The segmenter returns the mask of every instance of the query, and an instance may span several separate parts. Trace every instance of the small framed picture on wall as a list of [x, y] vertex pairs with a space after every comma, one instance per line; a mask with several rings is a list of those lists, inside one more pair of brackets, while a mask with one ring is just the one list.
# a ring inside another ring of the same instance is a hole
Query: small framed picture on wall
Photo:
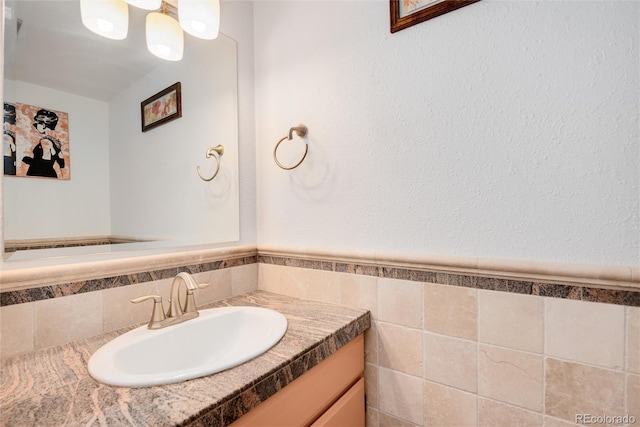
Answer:
[[393, 33], [460, 8], [479, 1], [480, 0], [390, 0], [390, 31]]
[[172, 85], [141, 102], [141, 118], [142, 132], [144, 132], [178, 118], [182, 117], [181, 92], [181, 83], [178, 82]]

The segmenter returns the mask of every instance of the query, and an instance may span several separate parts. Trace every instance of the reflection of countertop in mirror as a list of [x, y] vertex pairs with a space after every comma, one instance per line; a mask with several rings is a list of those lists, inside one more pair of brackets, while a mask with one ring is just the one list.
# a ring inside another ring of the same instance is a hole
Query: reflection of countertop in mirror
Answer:
[[[89, 244], [82, 244], [76, 245], [63, 243], [58, 246], [44, 247], [26, 247], [15, 250], [9, 250], [5, 241], [5, 252], [3, 258], [5, 262], [23, 261], [40, 262], [40, 260], [55, 259], [100, 255], [163, 248], [174, 245], [174, 241], [154, 240], [149, 241], [131, 242], [116, 244], [105, 243]], [[61, 243], [66, 240], [60, 239]]]
[[251, 293], [228, 299], [205, 307], [246, 305], [267, 307], [283, 313], [289, 321], [288, 330], [280, 342], [266, 353], [238, 367], [210, 376], [175, 384], [143, 388], [114, 387], [101, 384], [91, 378], [87, 371], [87, 363], [91, 355], [102, 345], [131, 328], [16, 357], [2, 363], [4, 387], [0, 395], [0, 411], [3, 415], [3, 423], [18, 425], [30, 425], [44, 420], [51, 425], [84, 425], [98, 422], [102, 424], [163, 425], [227, 425], [248, 411], [247, 404], [255, 406], [277, 392], [282, 386], [294, 380], [370, 327], [370, 315], [368, 311], [318, 302], [302, 300], [261, 291]]
[[220, 244], [189, 245], [187, 241], [182, 245], [167, 248], [160, 241], [116, 245], [110, 245], [115, 248], [111, 251], [100, 250], [96, 253], [90, 253], [97, 249], [90, 247], [80, 247], [87, 253], [81, 254], [74, 253], [70, 256], [33, 259], [14, 259], [0, 263], [0, 290], [3, 292], [34, 288], [47, 285], [70, 283], [162, 269], [246, 257], [256, 257], [257, 249], [255, 245], [237, 245], [236, 243]]

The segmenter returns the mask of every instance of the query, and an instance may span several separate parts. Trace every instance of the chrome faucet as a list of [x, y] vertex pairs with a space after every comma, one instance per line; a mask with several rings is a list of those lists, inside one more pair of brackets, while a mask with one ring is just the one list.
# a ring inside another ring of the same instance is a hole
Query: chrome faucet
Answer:
[[[196, 306], [195, 300], [194, 291], [208, 286], [208, 283], [198, 284], [191, 275], [185, 272], [180, 272], [174, 279], [171, 285], [170, 293], [169, 308], [165, 314], [161, 296], [157, 295], [148, 295], [136, 298], [130, 301], [133, 303], [139, 303], [153, 298], [154, 304], [151, 319], [148, 325], [148, 329], [160, 329], [169, 326], [181, 323], [199, 316]], [[180, 296], [179, 292], [181, 283], [185, 284], [187, 288], [186, 293], [186, 300], [184, 304], [180, 304]]]

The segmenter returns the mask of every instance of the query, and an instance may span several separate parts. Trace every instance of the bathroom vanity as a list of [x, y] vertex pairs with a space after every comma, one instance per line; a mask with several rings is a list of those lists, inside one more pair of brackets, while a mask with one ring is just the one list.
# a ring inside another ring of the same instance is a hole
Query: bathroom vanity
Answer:
[[261, 291], [257, 291], [209, 305], [203, 308], [231, 306], [259, 306], [273, 309], [285, 315], [289, 326], [284, 337], [267, 352], [237, 367], [209, 376], [174, 384], [141, 388], [115, 387], [101, 384], [89, 376], [87, 363], [91, 355], [104, 344], [134, 327], [19, 356], [2, 362], [2, 390], [0, 396], [0, 425], [85, 425], [89, 424], [120, 425], [188, 426], [305, 425], [326, 426], [347, 423], [352, 426], [353, 420], [364, 420], [364, 367], [363, 332], [371, 326], [369, 311], [304, 300]]
[[262, 425], [275, 426], [287, 426], [336, 427], [340, 426], [361, 427], [365, 426], [364, 401], [364, 336], [360, 335], [345, 346], [252, 410], [232, 424], [231, 427], [253, 427]]

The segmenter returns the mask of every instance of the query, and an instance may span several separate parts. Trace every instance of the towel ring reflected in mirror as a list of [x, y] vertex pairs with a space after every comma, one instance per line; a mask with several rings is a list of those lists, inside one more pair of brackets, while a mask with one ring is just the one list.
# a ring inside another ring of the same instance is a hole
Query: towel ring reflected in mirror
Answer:
[[[216, 160], [217, 165], [214, 174], [210, 178], [206, 178], [201, 174], [200, 170], [200, 166], [197, 166], [197, 172], [200, 178], [204, 181], [208, 182], [214, 179], [218, 174], [220, 170], [221, 164], [220, 158], [224, 153], [224, 145], [218, 145], [214, 147], [209, 147], [206, 152], [206, 158], [209, 158], [213, 156]], [[213, 153], [218, 153], [216, 154]]]
[[285, 166], [278, 160], [277, 156], [277, 152], [278, 148], [283, 141], [288, 139], [289, 140], [293, 140], [293, 132], [295, 131], [298, 136], [302, 138], [302, 137], [306, 136], [308, 130], [306, 126], [302, 124], [298, 125], [298, 126], [290, 128], [289, 133], [279, 140], [274, 149], [273, 153], [273, 157], [276, 164], [281, 168], [285, 170], [291, 170], [299, 166], [305, 159], [308, 152], [308, 143], [305, 142], [305, 149], [304, 153], [302, 157], [297, 163], [292, 166]]

